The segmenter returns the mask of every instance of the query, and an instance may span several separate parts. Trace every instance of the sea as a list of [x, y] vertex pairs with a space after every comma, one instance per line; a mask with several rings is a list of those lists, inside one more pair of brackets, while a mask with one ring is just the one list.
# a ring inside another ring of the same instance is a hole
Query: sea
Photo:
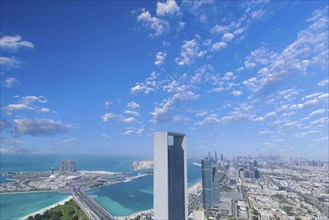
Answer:
[[[132, 166], [133, 162], [137, 160], [147, 160], [152, 158], [142, 158], [124, 157], [100, 155], [32, 155], [6, 156], [2, 155], [0, 162], [0, 172], [7, 172], [20, 171], [33, 172], [48, 171], [52, 168], [58, 170], [60, 162], [67, 159], [74, 160], [76, 164], [77, 170], [100, 170], [118, 172], [125, 172], [130, 176], [139, 173], [149, 172], [153, 170], [133, 171]], [[90, 190], [87, 194], [94, 197], [96, 201], [115, 216], [124, 216], [132, 214], [136, 212], [151, 209], [153, 208], [153, 176], [146, 176], [130, 181], [102, 187]], [[55, 192], [36, 193], [0, 194], [0, 220], [14, 220], [46, 207], [52, 204], [62, 200], [68, 197], [68, 195]], [[200, 161], [192, 160], [187, 160], [188, 180], [188, 185], [191, 186], [201, 180], [201, 167], [193, 164]], [[4, 177], [3, 175], [0, 180], [3, 183], [10, 181], [10, 176]]]

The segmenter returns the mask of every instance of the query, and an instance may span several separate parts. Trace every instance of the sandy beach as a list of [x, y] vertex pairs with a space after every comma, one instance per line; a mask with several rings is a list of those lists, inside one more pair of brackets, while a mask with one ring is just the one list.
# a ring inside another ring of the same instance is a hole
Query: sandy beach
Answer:
[[51, 192], [57, 192], [57, 190], [42, 190], [36, 191], [38, 190], [35, 190], [31, 191], [22, 191], [8, 192], [4, 192], [0, 193], [1, 195], [4, 194], [17, 194], [32, 193], [36, 193]]
[[29, 214], [25, 216], [20, 218], [19, 220], [25, 220], [30, 216], [35, 216], [37, 214], [42, 214], [48, 210], [50, 210], [52, 208], [56, 207], [58, 205], [62, 205], [66, 202], [72, 199], [74, 197], [70, 196], [69, 197], [56, 203], [44, 208], [37, 211]]
[[84, 174], [89, 174], [87, 173], [94, 174], [106, 175], [104, 174], [109, 175], [119, 174], [119, 172], [102, 171], [79, 171], [79, 173]]

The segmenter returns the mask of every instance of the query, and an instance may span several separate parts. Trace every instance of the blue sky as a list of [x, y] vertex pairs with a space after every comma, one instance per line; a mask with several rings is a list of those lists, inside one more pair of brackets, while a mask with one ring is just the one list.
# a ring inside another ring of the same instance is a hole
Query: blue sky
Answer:
[[227, 155], [276, 154], [324, 159], [328, 156], [328, 1], [234, 1], [184, 1], [103, 1], [95, 2], [63, 1], [57, 2], [1, 1], [1, 153], [9, 153], [27, 151], [34, 153], [86, 153], [151, 157], [153, 152], [153, 132], [167, 130], [186, 133], [188, 138], [188, 156], [204, 156], [209, 151], [217, 150]]

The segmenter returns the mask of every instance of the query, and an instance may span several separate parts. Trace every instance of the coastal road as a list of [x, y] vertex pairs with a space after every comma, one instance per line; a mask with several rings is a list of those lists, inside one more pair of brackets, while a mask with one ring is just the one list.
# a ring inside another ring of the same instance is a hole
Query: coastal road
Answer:
[[78, 189], [74, 189], [72, 193], [72, 195], [78, 202], [87, 213], [93, 220], [114, 220], [113, 216], [106, 210], [95, 201], [91, 198], [87, 197], [82, 191]]

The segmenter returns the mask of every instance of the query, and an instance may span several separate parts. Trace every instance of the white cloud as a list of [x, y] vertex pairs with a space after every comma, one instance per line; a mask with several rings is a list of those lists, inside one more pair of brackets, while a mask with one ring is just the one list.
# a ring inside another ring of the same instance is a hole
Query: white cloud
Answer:
[[127, 105], [128, 108], [131, 108], [136, 109], [140, 107], [140, 105], [138, 103], [134, 102], [129, 102]]
[[203, 120], [199, 122], [196, 123], [201, 126], [206, 125], [213, 124], [221, 122], [220, 121], [219, 117], [215, 114], [212, 114], [208, 116]]
[[169, 99], [165, 99], [157, 106], [156, 106], [154, 110], [151, 114], [153, 116], [153, 120], [156, 122], [164, 122], [169, 121], [173, 119], [171, 115], [170, 114], [173, 109], [175, 104], [178, 103], [197, 99], [201, 96], [199, 95], [187, 90], [188, 91], [182, 91], [178, 93], [176, 93]]
[[232, 95], [236, 96], [240, 96], [242, 93], [242, 92], [238, 90], [234, 90], [233, 92], [232, 90]]
[[221, 42], [217, 42], [212, 45], [212, 50], [214, 51], [218, 51], [226, 47], [227, 47], [227, 43], [222, 41]]
[[153, 36], [159, 36], [168, 31], [170, 27], [168, 22], [164, 20], [154, 17], [153, 18], [149, 12], [150, 11], [147, 11], [143, 10], [140, 15], [137, 16], [137, 20], [143, 22], [144, 27], [148, 29], [153, 31], [154, 33], [149, 36], [155, 37]]
[[0, 65], [4, 67], [13, 68], [18, 68], [20, 67], [20, 63], [16, 58], [12, 57], [8, 57], [0, 56]]
[[126, 131], [121, 134], [123, 135], [127, 135], [134, 134], [134, 133], [139, 135], [144, 131], [144, 127], [143, 126], [139, 128], [133, 127], [129, 127], [125, 130]]
[[50, 112], [50, 109], [48, 108], [40, 108], [39, 111], [42, 112], [47, 113], [45, 112]]
[[323, 87], [329, 85], [329, 79], [325, 79], [321, 81], [316, 84], [320, 87]]
[[21, 36], [17, 35], [13, 36], [4, 36], [0, 38], [0, 47], [3, 49], [7, 49], [16, 50], [20, 48], [34, 48], [34, 46], [31, 42], [27, 41], [23, 41]]
[[104, 104], [106, 109], [109, 109], [110, 105], [114, 104], [113, 103], [109, 101], [105, 101]]
[[49, 101], [42, 96], [24, 96], [26, 97], [22, 97], [22, 103], [23, 103], [28, 105], [33, 103], [36, 102], [44, 104], [48, 102]]
[[156, 59], [154, 63], [154, 64], [160, 66], [158, 65], [163, 65], [166, 57], [167, 55], [166, 53], [162, 52], [158, 52], [156, 55]]
[[327, 117], [324, 117], [320, 118], [311, 122], [310, 121], [310, 125], [314, 126], [318, 125], [322, 125], [323, 124], [328, 123], [329, 119]]
[[205, 55], [206, 51], [202, 50], [201, 47], [200, 43], [201, 37], [198, 35], [196, 35], [194, 39], [190, 40], [185, 40], [181, 48], [180, 57], [178, 57], [175, 59], [179, 66], [180, 65], [188, 65], [192, 64], [192, 63], [196, 57], [201, 57]]
[[70, 144], [76, 141], [76, 138], [67, 138], [69, 139], [65, 139], [57, 142], [53, 142], [50, 144], [57, 145], [61, 145]]
[[321, 114], [325, 113], [325, 109], [319, 109], [317, 110], [316, 110], [312, 112], [307, 116], [310, 117]]
[[60, 121], [56, 121], [51, 119], [16, 119], [14, 120], [15, 126], [15, 130], [16, 134], [22, 135], [41, 136], [53, 135], [61, 133], [65, 133], [71, 126], [64, 123]]
[[230, 41], [235, 37], [234, 34], [230, 33], [225, 33], [222, 38], [222, 41], [226, 41], [226, 42]]
[[[307, 74], [310, 67], [317, 65], [317, 68], [327, 68], [328, 64], [328, 56], [318, 56], [324, 53], [328, 50], [328, 37], [327, 30], [329, 18], [324, 15], [316, 18], [309, 20], [310, 24], [307, 28], [299, 32], [295, 41], [280, 52], [276, 52], [270, 51], [263, 46], [251, 53], [251, 55], [246, 58], [247, 63], [253, 63], [261, 68], [258, 72], [254, 85], [248, 88], [254, 92], [258, 92], [279, 82], [295, 74]], [[313, 61], [316, 56], [316, 61], [322, 57], [323, 61], [314, 63]]]
[[178, 5], [177, 5], [175, 0], [167, 0], [167, 1], [163, 3], [159, 2], [161, 1], [157, 2], [156, 14], [159, 16], [163, 16], [167, 15], [171, 16], [180, 14], [180, 9]]
[[18, 104], [10, 104], [2, 109], [6, 112], [6, 114], [10, 115], [14, 113], [16, 111], [27, 110], [31, 110], [35, 109], [26, 104], [20, 103]]
[[141, 115], [136, 111], [129, 110], [125, 110], [124, 113], [124, 114], [128, 114], [136, 116], [137, 116]]
[[111, 119], [117, 118], [120, 117], [116, 114], [114, 114], [112, 113], [109, 112], [105, 113], [105, 114], [101, 116], [101, 120], [104, 122], [106, 122], [110, 120]]
[[136, 83], [136, 85], [130, 89], [130, 93], [132, 94], [136, 94], [140, 92], [147, 94], [156, 90], [159, 86], [159, 83], [155, 80], [158, 78], [159, 74], [155, 72], [152, 72], [149, 77], [146, 78], [144, 82], [140, 82]]
[[3, 85], [3, 86], [7, 88], [12, 88], [14, 85], [19, 83], [19, 82], [16, 78], [12, 77], [7, 78], [4, 82]]
[[122, 117], [121, 122], [126, 123], [131, 123], [136, 121], [137, 120], [133, 117], [129, 117], [127, 118], [123, 118]]

